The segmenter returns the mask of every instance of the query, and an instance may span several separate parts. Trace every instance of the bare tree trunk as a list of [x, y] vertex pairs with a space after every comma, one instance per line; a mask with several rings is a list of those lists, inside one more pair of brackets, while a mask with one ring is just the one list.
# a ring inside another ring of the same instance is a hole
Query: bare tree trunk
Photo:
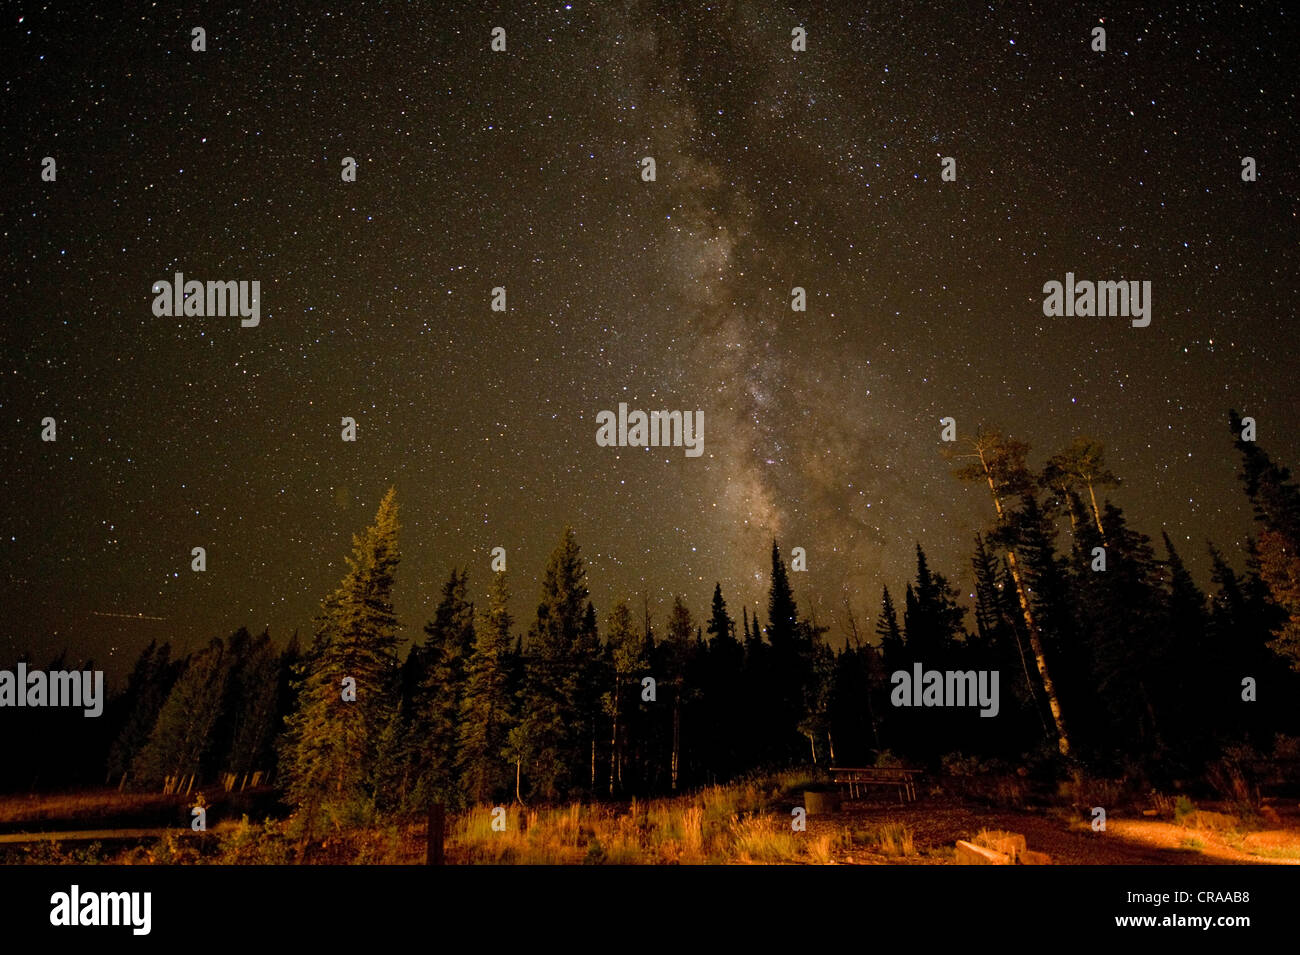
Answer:
[[1013, 620], [1006, 620], [1006, 616], [1000, 610], [999, 614], [1010, 626], [1016, 642], [1018, 653], [1022, 663], [1022, 670], [1026, 679], [1026, 685], [1029, 691], [1031, 699], [1034, 704], [1034, 710], [1038, 717], [1045, 734], [1048, 726], [1042, 716], [1037, 693], [1031, 679], [1018, 628]]
[[1103, 545], [1107, 545], [1106, 535], [1101, 522], [1093, 485], [1091, 481], [1087, 482], [1093, 512], [1096, 523]]
[[1009, 549], [1007, 554], [1009, 566], [1016, 586], [1018, 599], [1024, 616], [1031, 646], [1040, 675], [1058, 736], [1058, 748], [1062, 755], [1069, 755], [1069, 742], [1060, 704], [1053, 682], [1050, 676], [1039, 631], [1030, 606], [1013, 551]]
[[[1050, 676], [1039, 629], [1033, 615], [1014, 550], [1008, 546], [1007, 554], [1008, 564], [1016, 589], [1018, 601], [1025, 621], [1032, 650], [1034, 654], [1058, 737], [1058, 748], [1062, 755], [1069, 755], [1069, 742], [1058, 696]], [[979, 455], [993, 499], [999, 523], [1005, 521], [1004, 512], [992, 474], [985, 460], [983, 450], [979, 450]]]

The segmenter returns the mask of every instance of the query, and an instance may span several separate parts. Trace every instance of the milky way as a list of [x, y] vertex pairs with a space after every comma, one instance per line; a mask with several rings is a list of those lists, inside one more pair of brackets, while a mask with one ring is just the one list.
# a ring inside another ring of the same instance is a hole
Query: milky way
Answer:
[[[468, 565], [476, 594], [487, 588], [491, 547], [507, 547], [518, 617], [529, 617], [542, 564], [566, 522], [575, 525], [602, 616], [616, 597], [646, 598], [660, 623], [674, 593], [702, 617], [718, 580], [734, 612], [763, 603], [771, 538], [808, 550], [795, 595], [841, 638], [845, 597], [863, 619], [875, 612], [882, 583], [901, 591], [921, 542], [936, 567], [969, 591], [972, 538], [992, 519], [986, 494], [955, 481], [940, 454], [939, 418], [997, 426], [1032, 444], [1034, 465], [1084, 432], [1103, 440], [1129, 520], [1154, 538], [1166, 528], [1204, 584], [1208, 538], [1239, 563], [1250, 523], [1225, 425], [1229, 406], [1257, 417], [1261, 443], [1284, 462], [1300, 463], [1292, 292], [1296, 284], [1294, 27], [1278, 5], [1222, 16], [1209, 7], [1158, 5], [1101, 20], [1064, 11], [845, 5], [549, 3], [485, 13], [468, 6], [361, 4], [203, 14], [154, 7], [142, 18], [36, 7], [6, 13], [5, 297], [0, 397], [5, 413], [3, 649], [68, 647], [118, 670], [152, 636], [190, 647], [242, 625], [303, 632], [386, 486], [397, 486], [404, 525], [397, 611], [415, 636], [452, 565]], [[1152, 281], [1153, 321], [1043, 316], [1043, 284], [1066, 275]], [[703, 411], [705, 451], [598, 447], [596, 414], [623, 401], [633, 408]], [[150, 286], [178, 271], [199, 279], [261, 281], [261, 321], [153, 315]], [[1241, 181], [1241, 157], [1258, 160], [1259, 181]], [[192, 547], [207, 548], [208, 570], [190, 571]], [[340, 441], [342, 417], [356, 418], [358, 441]], [[507, 51], [491, 52], [491, 27], [506, 28]], [[58, 421], [57, 442], [39, 440], [44, 417]], [[507, 289], [507, 312], [490, 311], [494, 287]], [[41, 181], [44, 156], [58, 160], [57, 181]], [[1105, 53], [1089, 48], [1095, 26], [1108, 31]], [[957, 181], [940, 179], [942, 158], [956, 158]], [[807, 29], [807, 50], [791, 50], [793, 27]], [[343, 158], [357, 159], [356, 182], [341, 180]], [[208, 49], [191, 50], [191, 28], [202, 25]], [[807, 311], [791, 310], [793, 288], [806, 289]], [[655, 182], [640, 177], [645, 156], [656, 159]]]

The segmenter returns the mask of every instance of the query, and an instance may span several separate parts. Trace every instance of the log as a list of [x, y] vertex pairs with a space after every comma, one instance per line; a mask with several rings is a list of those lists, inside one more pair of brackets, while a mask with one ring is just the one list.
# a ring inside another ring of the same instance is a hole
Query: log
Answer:
[[1013, 862], [1028, 849], [1026, 839], [1022, 834], [1006, 831], [995, 830], [982, 833], [975, 838], [975, 843], [1003, 855], [1008, 856]]
[[1013, 862], [1008, 856], [964, 840], [959, 840], [956, 844], [956, 863], [960, 865], [1009, 865]]

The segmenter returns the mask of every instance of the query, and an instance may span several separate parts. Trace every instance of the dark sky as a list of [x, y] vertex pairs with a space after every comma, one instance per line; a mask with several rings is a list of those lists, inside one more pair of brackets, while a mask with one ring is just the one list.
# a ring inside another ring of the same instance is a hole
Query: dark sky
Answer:
[[[507, 547], [518, 618], [531, 614], [541, 567], [567, 521], [575, 526], [602, 619], [615, 596], [649, 593], [658, 621], [676, 592], [702, 617], [716, 579], [734, 611], [764, 601], [770, 540], [808, 549], [809, 572], [793, 576], [797, 597], [840, 637], [844, 594], [871, 619], [884, 582], [901, 591], [921, 541], [935, 566], [969, 592], [972, 536], [992, 518], [988, 494], [957, 482], [940, 456], [939, 417], [953, 415], [963, 436], [984, 422], [1031, 443], [1034, 466], [1082, 432], [1099, 437], [1124, 485], [1112, 495], [1142, 532], [1168, 531], [1206, 585], [1205, 539], [1214, 539], [1238, 565], [1250, 522], [1225, 421], [1229, 406], [1258, 419], [1260, 444], [1286, 463], [1300, 463], [1296, 426], [1296, 14], [1279, 6], [1162, 4], [1098, 18], [1051, 5], [574, 2], [480, 6], [425, 3], [254, 4], [219, 12], [204, 7], [11, 3], [5, 15], [2, 385], [4, 451], [0, 652], [67, 646], [119, 672], [152, 636], [189, 648], [241, 625], [304, 632], [387, 486], [397, 486], [404, 528], [396, 605], [410, 636], [418, 635], [450, 566], [468, 564], [476, 595], [487, 588], [490, 547]], [[633, 409], [703, 411], [704, 454], [596, 446], [596, 414], [623, 401]], [[155, 317], [151, 285], [180, 271], [189, 279], [261, 281], [261, 325], [226, 317]], [[1043, 317], [1043, 284], [1076, 278], [1151, 281], [1153, 319]], [[489, 310], [492, 287], [507, 287], [508, 312]], [[208, 571], [190, 571], [191, 547], [207, 547]], [[342, 416], [357, 419], [357, 443], [340, 441]], [[492, 27], [507, 29], [507, 52], [489, 51]], [[1259, 181], [1241, 181], [1241, 157], [1257, 159]], [[957, 159], [957, 182], [940, 181], [942, 156]], [[808, 289], [807, 312], [790, 310], [794, 285]], [[207, 52], [190, 50], [191, 27], [205, 27]], [[57, 419], [57, 442], [39, 440], [44, 416]], [[808, 50], [791, 51], [792, 27], [807, 28]], [[641, 181], [641, 157], [656, 158], [657, 181]], [[42, 157], [56, 157], [57, 181], [41, 181]], [[341, 181], [344, 156], [358, 160], [357, 182]], [[1089, 49], [1095, 25], [1106, 28], [1106, 53]]]

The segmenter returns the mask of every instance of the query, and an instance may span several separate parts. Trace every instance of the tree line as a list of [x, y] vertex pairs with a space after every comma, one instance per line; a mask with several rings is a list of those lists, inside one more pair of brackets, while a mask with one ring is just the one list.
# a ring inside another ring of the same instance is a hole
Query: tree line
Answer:
[[[991, 520], [973, 542], [974, 603], [969, 608], [917, 545], [915, 568], [899, 599], [886, 585], [869, 634], [846, 603], [842, 646], [831, 647], [826, 628], [800, 611], [779, 546], [773, 541], [766, 618], [743, 606], [738, 622], [717, 583], [707, 613], [698, 618], [678, 596], [661, 628], [624, 598], [600, 617], [588, 594], [586, 566], [574, 531], [566, 527], [543, 572], [538, 604], [523, 622], [511, 617], [508, 576], [496, 573], [484, 608], [471, 601], [467, 569], [452, 568], [421, 638], [403, 655], [392, 600], [400, 560], [397, 494], [389, 489], [371, 526], [354, 539], [346, 576], [321, 605], [309, 646], [278, 649], [268, 635], [241, 631], [175, 660], [168, 644], [149, 644], [106, 713], [107, 729], [81, 743], [89, 759], [97, 751], [108, 776], [147, 788], [169, 775], [197, 773], [204, 779], [271, 769], [285, 800], [312, 830], [422, 809], [427, 804], [629, 797], [675, 791], [795, 763], [859, 765], [895, 758], [938, 769], [946, 758], [1031, 762], [1052, 772], [1070, 765], [1157, 780], [1195, 778], [1230, 746], [1247, 743], [1267, 753], [1276, 734], [1300, 730], [1293, 699], [1300, 688], [1300, 493], [1289, 473], [1252, 440], [1235, 411], [1228, 416], [1256, 523], [1240, 572], [1210, 543], [1212, 592], [1199, 589], [1167, 534], [1155, 545], [1103, 493], [1117, 484], [1098, 441], [1081, 437], [1035, 472], [1027, 466], [1028, 446], [996, 431], [982, 431], [950, 453], [956, 476], [988, 489]], [[929, 670], [998, 671], [1001, 699], [997, 718], [981, 718], [976, 709], [894, 707], [890, 675], [917, 663]], [[47, 734], [23, 739], [29, 763], [4, 767], [10, 789], [50, 780]]]

